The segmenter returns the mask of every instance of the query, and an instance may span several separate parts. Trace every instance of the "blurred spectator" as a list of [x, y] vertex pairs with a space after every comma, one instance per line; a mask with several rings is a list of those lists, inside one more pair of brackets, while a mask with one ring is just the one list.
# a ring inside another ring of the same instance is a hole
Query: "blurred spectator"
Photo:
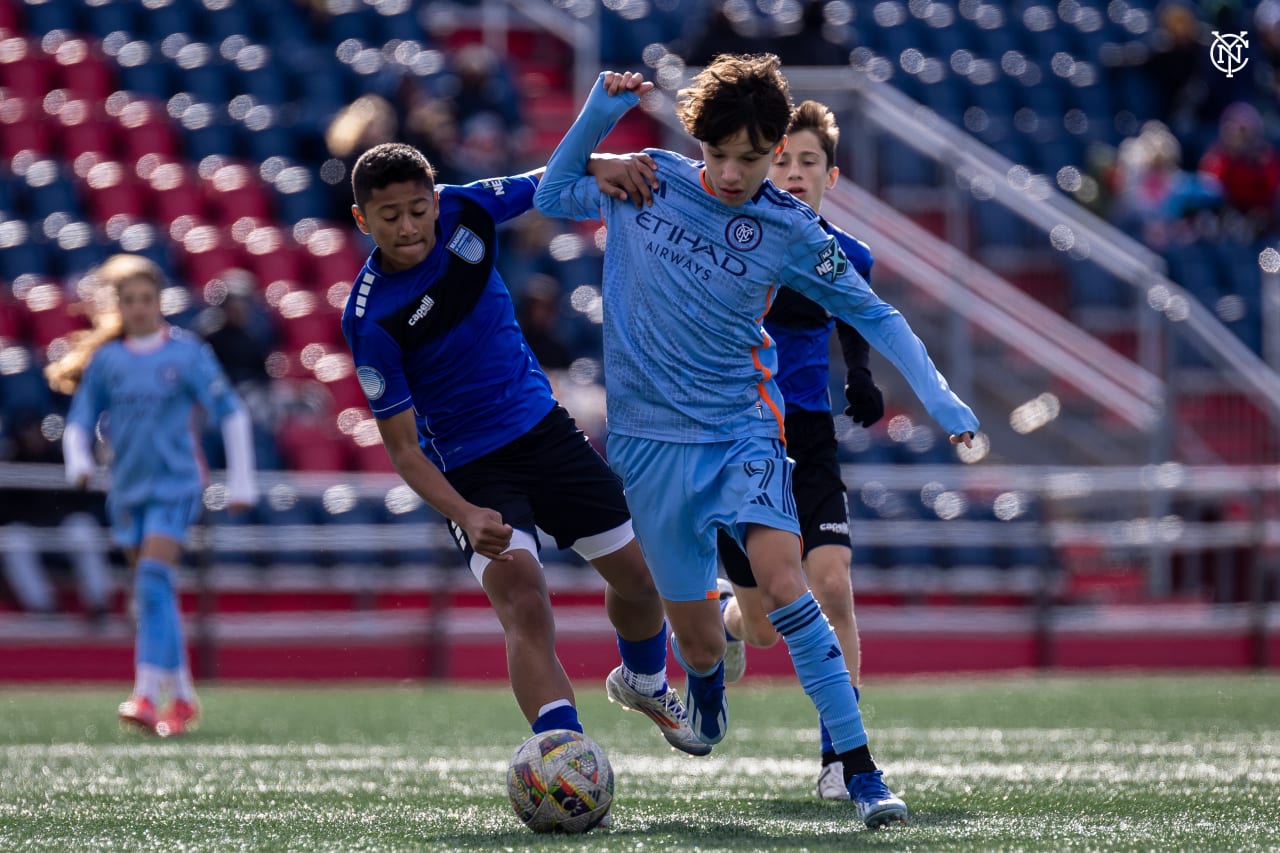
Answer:
[[[71, 562], [74, 571], [80, 604], [87, 616], [97, 623], [108, 614], [114, 585], [104, 551], [106, 538], [101, 524], [86, 511], [68, 514], [58, 525], [58, 538]], [[56, 587], [42, 562], [33, 527], [21, 521], [4, 526], [3, 570], [5, 579], [16, 603], [27, 612], [51, 614], [57, 612], [59, 604]]]
[[[399, 129], [395, 109], [386, 98], [375, 94], [367, 94], [358, 98], [337, 113], [326, 130], [325, 143], [331, 157], [342, 163], [344, 176], [349, 174], [360, 154], [377, 144], [396, 140]], [[333, 184], [327, 218], [336, 221], [350, 221], [350, 187], [346, 179]]]
[[760, 21], [747, 4], [737, 4], [723, 0], [717, 0], [711, 6], [707, 15], [702, 22], [694, 24], [685, 37], [673, 44], [674, 52], [682, 56], [689, 66], [705, 66], [718, 54], [733, 53], [755, 53], [763, 51], [769, 43], [762, 37]]
[[1268, 111], [1267, 120], [1273, 122], [1280, 118], [1277, 114], [1277, 107], [1280, 103], [1280, 0], [1263, 0], [1256, 9], [1251, 39], [1254, 43], [1251, 48], [1259, 58], [1254, 73], [1260, 90], [1258, 103], [1263, 104]]
[[518, 322], [530, 347], [544, 371], [557, 371], [567, 369], [572, 361], [568, 348], [559, 330], [559, 320], [560, 286], [552, 276], [540, 274], [530, 280], [518, 305]]
[[259, 387], [271, 382], [265, 366], [270, 344], [262, 333], [263, 325], [255, 321], [256, 307], [251, 289], [232, 286], [221, 306], [211, 310], [209, 324], [201, 330], [221, 364], [230, 382], [238, 388], [243, 385]]
[[1277, 200], [1280, 195], [1280, 159], [1275, 148], [1265, 137], [1260, 112], [1250, 104], [1237, 102], [1224, 109], [1217, 140], [1205, 154], [1200, 163], [1200, 171], [1215, 177], [1221, 183], [1225, 205], [1246, 216], [1254, 235], [1272, 230], [1276, 223]]
[[1162, 121], [1177, 126], [1195, 112], [1205, 96], [1205, 87], [1199, 76], [1207, 50], [1201, 39], [1201, 25], [1193, 9], [1181, 0], [1165, 0], [1156, 10], [1156, 26], [1151, 36], [1145, 68], [1153, 91], [1157, 93], [1157, 115]]
[[828, 0], [806, 0], [799, 21], [789, 26], [779, 25], [780, 33], [771, 46], [771, 51], [778, 55], [784, 66], [791, 65], [841, 65], [849, 63], [850, 46], [839, 41], [840, 35], [835, 28], [827, 25], [825, 9]]
[[1189, 173], [1181, 168], [1181, 145], [1165, 124], [1149, 120], [1138, 135], [1122, 141], [1119, 150], [1119, 183], [1115, 211], [1116, 223], [1155, 248], [1162, 248], [1174, 242], [1186, 242], [1197, 236], [1191, 218], [1197, 213], [1216, 208], [1221, 202], [1221, 189], [1212, 177]]

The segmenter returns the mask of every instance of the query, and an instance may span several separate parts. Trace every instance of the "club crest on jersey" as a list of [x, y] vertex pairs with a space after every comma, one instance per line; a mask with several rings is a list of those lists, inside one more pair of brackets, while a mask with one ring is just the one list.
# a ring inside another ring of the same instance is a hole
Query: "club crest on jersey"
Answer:
[[376, 401], [382, 396], [386, 388], [385, 378], [375, 368], [367, 366], [361, 366], [356, 369], [356, 375], [360, 385], [367, 398], [371, 401]]
[[754, 250], [761, 243], [763, 232], [760, 223], [753, 217], [742, 215], [733, 218], [727, 225], [725, 235], [731, 246], [744, 251]]
[[447, 249], [468, 263], [477, 264], [483, 259], [485, 252], [485, 247], [482, 239], [464, 226], [459, 226], [447, 244]]
[[819, 253], [814, 268], [815, 274], [827, 280], [833, 282], [844, 273], [848, 265], [847, 259], [836, 240], [833, 237]]
[[156, 378], [160, 386], [171, 386], [177, 384], [179, 380], [179, 373], [178, 369], [174, 364], [161, 364], [157, 369]]

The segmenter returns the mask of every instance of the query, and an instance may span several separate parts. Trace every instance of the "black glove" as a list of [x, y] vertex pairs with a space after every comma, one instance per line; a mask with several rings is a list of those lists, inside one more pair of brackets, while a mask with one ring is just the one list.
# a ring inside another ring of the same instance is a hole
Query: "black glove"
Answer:
[[845, 381], [844, 394], [848, 404], [843, 412], [865, 428], [869, 428], [883, 417], [885, 410], [884, 398], [881, 389], [874, 382], [869, 369], [862, 367], [848, 370]]

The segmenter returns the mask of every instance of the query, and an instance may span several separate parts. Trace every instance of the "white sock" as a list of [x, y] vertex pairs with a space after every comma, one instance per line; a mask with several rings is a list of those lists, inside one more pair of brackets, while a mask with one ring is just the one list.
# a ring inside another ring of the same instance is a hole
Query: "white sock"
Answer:
[[165, 675], [164, 671], [157, 667], [145, 664], [136, 665], [134, 695], [150, 699], [153, 703], [157, 701], [159, 697], [161, 685]]
[[622, 673], [623, 680], [629, 687], [646, 696], [659, 696], [665, 694], [667, 687], [667, 680], [665, 672], [665, 667], [657, 673], [649, 674], [642, 674], [633, 672], [623, 664]]
[[176, 671], [172, 691], [172, 699], [193, 703], [197, 700], [192, 678], [189, 667], [184, 665]]

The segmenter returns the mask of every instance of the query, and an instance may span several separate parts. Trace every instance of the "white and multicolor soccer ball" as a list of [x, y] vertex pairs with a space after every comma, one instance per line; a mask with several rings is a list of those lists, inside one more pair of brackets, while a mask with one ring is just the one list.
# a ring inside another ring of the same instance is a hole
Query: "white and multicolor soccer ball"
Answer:
[[533, 735], [515, 751], [507, 772], [508, 793], [516, 814], [523, 823], [535, 832], [583, 833], [597, 826], [608, 813], [612, 802], [614, 783], [613, 771], [606, 755], [600, 746], [587, 736], [571, 730], [557, 729]]

